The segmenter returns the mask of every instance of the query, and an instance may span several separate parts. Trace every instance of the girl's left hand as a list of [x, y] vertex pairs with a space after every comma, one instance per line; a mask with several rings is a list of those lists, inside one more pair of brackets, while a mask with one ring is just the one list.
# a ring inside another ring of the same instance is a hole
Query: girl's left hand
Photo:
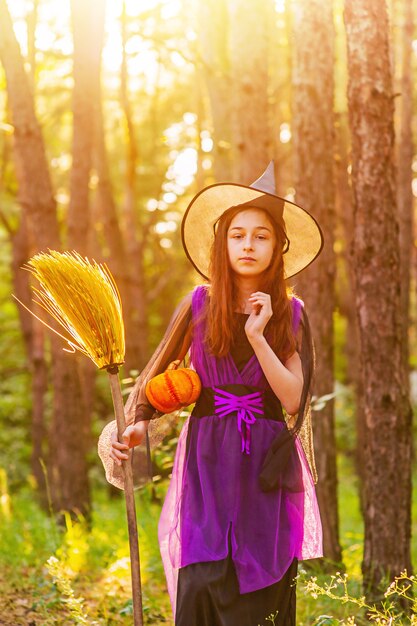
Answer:
[[250, 295], [248, 300], [252, 306], [252, 311], [245, 325], [245, 331], [249, 341], [252, 339], [256, 339], [263, 335], [264, 330], [273, 313], [272, 310], [271, 299], [270, 295], [262, 292], [256, 292]]

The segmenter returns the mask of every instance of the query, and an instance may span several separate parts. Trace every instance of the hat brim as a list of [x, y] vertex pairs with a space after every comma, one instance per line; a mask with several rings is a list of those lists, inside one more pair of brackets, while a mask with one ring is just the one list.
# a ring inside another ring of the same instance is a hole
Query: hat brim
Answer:
[[282, 217], [289, 242], [289, 249], [284, 255], [284, 275], [286, 280], [297, 274], [313, 262], [321, 252], [324, 242], [322, 232], [319, 225], [313, 216], [301, 207], [283, 198], [254, 188], [233, 183], [218, 183], [207, 187], [200, 191], [189, 204], [182, 220], [181, 233], [183, 246], [187, 256], [195, 268], [205, 279], [209, 280], [209, 265], [211, 245], [214, 239], [214, 230], [215, 224], [224, 211], [231, 207], [238, 205], [261, 208], [270, 212], [275, 217]]

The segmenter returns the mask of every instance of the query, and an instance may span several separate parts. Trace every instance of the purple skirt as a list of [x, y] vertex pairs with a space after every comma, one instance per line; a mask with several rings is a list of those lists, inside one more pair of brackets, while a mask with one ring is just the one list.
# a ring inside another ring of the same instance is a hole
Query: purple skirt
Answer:
[[222, 418], [215, 415], [201, 418], [190, 417], [184, 425], [179, 439], [173, 473], [159, 523], [159, 540], [170, 596], [175, 616], [178, 574], [179, 569], [195, 563], [220, 561], [228, 557], [230, 540], [230, 554], [236, 573], [238, 587], [241, 595], [275, 584], [284, 576], [293, 561], [322, 556], [322, 539], [320, 518], [311, 474], [301, 446], [297, 439], [293, 457], [289, 462], [287, 475], [282, 482], [282, 488], [266, 494], [259, 489], [258, 475], [267, 450], [271, 442], [286, 425], [272, 420], [258, 419], [251, 431], [251, 454], [241, 454], [241, 436], [236, 426], [236, 417], [232, 415]]

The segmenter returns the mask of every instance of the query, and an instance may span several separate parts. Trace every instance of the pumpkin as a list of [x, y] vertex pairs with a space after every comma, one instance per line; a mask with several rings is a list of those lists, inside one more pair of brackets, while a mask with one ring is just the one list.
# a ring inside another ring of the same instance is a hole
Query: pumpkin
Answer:
[[146, 385], [145, 390], [146, 395], [152, 406], [162, 413], [170, 413], [189, 405], [196, 401], [200, 394], [201, 390], [201, 382], [197, 373], [193, 370], [189, 368], [177, 368], [179, 361], [173, 361], [164, 372], [150, 379]]

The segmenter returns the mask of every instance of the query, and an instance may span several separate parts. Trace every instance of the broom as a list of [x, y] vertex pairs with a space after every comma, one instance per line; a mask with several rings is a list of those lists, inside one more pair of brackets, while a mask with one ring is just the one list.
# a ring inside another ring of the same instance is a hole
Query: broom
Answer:
[[[79, 351], [91, 359], [99, 369], [107, 369], [117, 424], [119, 443], [126, 427], [123, 401], [118, 373], [120, 365], [124, 364], [125, 348], [124, 326], [122, 316], [122, 306], [119, 292], [112, 276], [106, 265], [92, 262], [75, 252], [60, 252], [50, 250], [49, 253], [40, 253], [31, 258], [23, 269], [30, 271], [40, 284], [40, 289], [33, 288], [38, 297], [35, 302], [45, 309], [70, 336], [64, 336], [37, 316], [18, 300], [27, 310], [54, 332], [64, 339], [69, 346], [66, 351], [72, 352]], [[143, 626], [139, 547], [133, 485], [131, 458], [131, 450], [129, 450], [129, 461], [122, 463], [126, 504], [131, 564], [134, 626]]]

